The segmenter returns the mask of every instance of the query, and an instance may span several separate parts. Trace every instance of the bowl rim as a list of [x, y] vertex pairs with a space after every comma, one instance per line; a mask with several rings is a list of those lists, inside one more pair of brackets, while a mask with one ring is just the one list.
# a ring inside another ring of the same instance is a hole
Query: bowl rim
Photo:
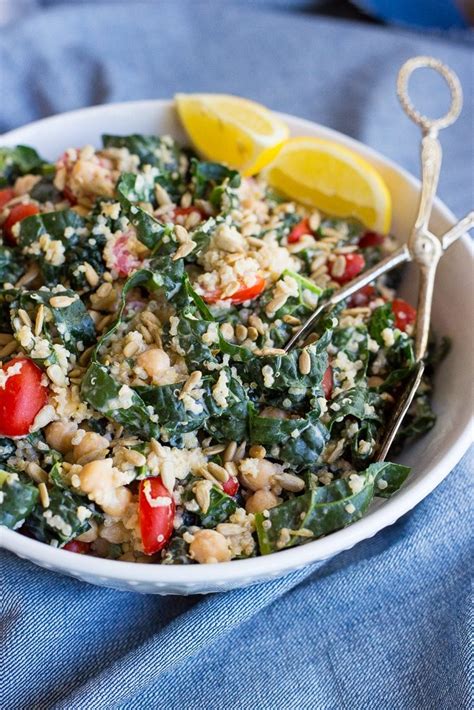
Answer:
[[[78, 576], [93, 577], [104, 580], [155, 584], [164, 587], [175, 584], [194, 588], [216, 586], [262, 579], [287, 573], [297, 568], [326, 559], [352, 547], [356, 543], [370, 538], [385, 527], [390, 526], [427, 496], [450, 472], [466, 452], [472, 440], [472, 419], [467, 416], [465, 425], [459, 432], [455, 443], [423, 478], [408, 482], [396, 495], [370, 514], [349, 526], [317, 540], [268, 555], [218, 564], [174, 566], [149, 564], [110, 560], [72, 553], [26, 537], [14, 530], [1, 528], [0, 546], [38, 564]], [[174, 104], [173, 99], [150, 99], [92, 106], [62, 113], [32, 122], [4, 133], [0, 138], [8, 144], [14, 144], [25, 130], [40, 127], [53, 128], [65, 118], [75, 120], [87, 115], [107, 113], [116, 110], [138, 112], [142, 109], [169, 110]], [[302, 131], [306, 128], [312, 132], [315, 128], [321, 133], [353, 149], [399, 174], [414, 190], [419, 191], [420, 181], [393, 161], [372, 148], [340, 132], [312, 121], [281, 112], [275, 112], [279, 118]], [[455, 216], [440, 199], [436, 197], [435, 206], [441, 217], [451, 224], [456, 222]], [[460, 240], [467, 254], [473, 259], [474, 249], [468, 236], [464, 235]]]

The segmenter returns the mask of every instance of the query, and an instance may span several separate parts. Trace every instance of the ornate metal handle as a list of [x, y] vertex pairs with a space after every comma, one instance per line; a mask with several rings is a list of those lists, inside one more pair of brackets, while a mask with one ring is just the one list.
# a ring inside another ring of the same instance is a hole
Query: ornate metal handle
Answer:
[[[402, 67], [399, 73], [397, 83], [397, 93], [402, 106], [408, 117], [421, 127], [423, 134], [421, 150], [422, 185], [417, 218], [408, 240], [408, 245], [413, 261], [418, 264], [420, 271], [420, 280], [415, 338], [415, 359], [419, 361], [425, 356], [429, 333], [431, 309], [436, 269], [443, 250], [441, 241], [429, 231], [429, 221], [437, 188], [442, 158], [442, 149], [437, 137], [438, 131], [454, 122], [457, 118], [462, 107], [462, 90], [457, 76], [443, 63], [433, 58], [421, 56], [408, 60]], [[415, 109], [408, 94], [408, 83], [411, 75], [417, 68], [431, 68], [438, 72], [446, 81], [451, 93], [451, 104], [447, 113], [439, 118], [434, 119], [426, 117]]]

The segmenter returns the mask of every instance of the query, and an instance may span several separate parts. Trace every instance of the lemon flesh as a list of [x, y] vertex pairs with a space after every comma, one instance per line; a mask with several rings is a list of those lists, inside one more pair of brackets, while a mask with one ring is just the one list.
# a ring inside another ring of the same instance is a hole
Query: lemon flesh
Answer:
[[288, 135], [288, 127], [266, 108], [255, 102], [234, 96], [219, 94], [177, 94], [175, 98], [179, 116], [197, 151], [210, 160], [225, 163], [240, 170], [245, 175], [252, 175], [260, 171], [274, 159]]
[[391, 220], [391, 197], [385, 182], [375, 168], [357, 154], [333, 141], [308, 137], [290, 139], [265, 171], [265, 176], [270, 185], [290, 198], [319, 209], [327, 214], [344, 218], [353, 217], [359, 220], [368, 228], [385, 233], [389, 232]]

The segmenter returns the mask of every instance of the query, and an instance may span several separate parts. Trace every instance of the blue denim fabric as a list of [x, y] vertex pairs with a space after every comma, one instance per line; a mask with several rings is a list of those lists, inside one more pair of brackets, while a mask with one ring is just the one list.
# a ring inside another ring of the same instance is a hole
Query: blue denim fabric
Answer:
[[[260, 586], [203, 598], [155, 597], [107, 590], [49, 573], [4, 552], [1, 557], [3, 586], [2, 635], [2, 708], [17, 708], [87, 710], [108, 708], [186, 710], [268, 709], [297, 710], [468, 708], [470, 696], [468, 599], [472, 558], [472, 457], [467, 456], [433, 494], [395, 525], [333, 559]], [[59, 8], [36, 14], [0, 32], [0, 129], [5, 130], [50, 113], [106, 101], [169, 96], [178, 90], [226, 91], [251, 96], [273, 107], [323, 122], [361, 139], [417, 172], [418, 134], [403, 115], [393, 95], [397, 67], [411, 54], [433, 54], [453, 65], [468, 90], [471, 55], [466, 47], [393, 31], [212, 2], [134, 3], [132, 14], [126, 6]], [[469, 102], [459, 122], [442, 137], [446, 161], [440, 190], [449, 205], [461, 215], [471, 207], [472, 107]], [[441, 110], [428, 84], [421, 86], [425, 110]]]

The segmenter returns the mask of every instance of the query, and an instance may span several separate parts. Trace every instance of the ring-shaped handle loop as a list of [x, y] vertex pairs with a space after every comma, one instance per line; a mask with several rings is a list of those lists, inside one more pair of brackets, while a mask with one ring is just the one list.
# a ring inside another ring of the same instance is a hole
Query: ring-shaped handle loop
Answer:
[[[397, 94], [405, 113], [427, 133], [438, 131], [452, 124], [458, 117], [462, 107], [463, 99], [462, 88], [458, 77], [450, 68], [440, 61], [432, 57], [426, 56], [418, 56], [410, 59], [401, 67], [397, 80]], [[417, 111], [413, 105], [409, 96], [408, 89], [409, 78], [414, 71], [420, 68], [431, 68], [441, 75], [448, 85], [451, 95], [451, 104], [447, 113], [443, 116], [433, 119], [426, 116]]]

